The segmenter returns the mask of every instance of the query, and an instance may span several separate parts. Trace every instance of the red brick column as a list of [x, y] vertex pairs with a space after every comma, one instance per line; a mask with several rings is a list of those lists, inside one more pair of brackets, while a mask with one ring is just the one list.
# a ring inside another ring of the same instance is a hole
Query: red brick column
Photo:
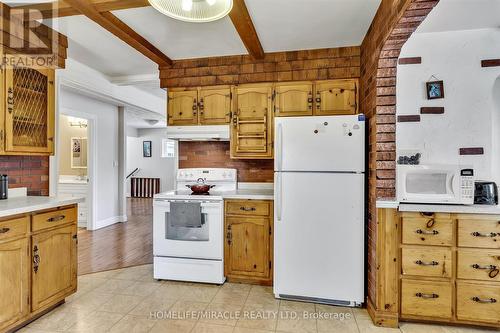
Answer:
[[[369, 120], [369, 177], [368, 276], [368, 299], [373, 305], [384, 303], [377, 299], [384, 296], [378, 294], [381, 281], [380, 250], [376, 247], [379, 229], [377, 218], [376, 199], [395, 198], [396, 139], [395, 135], [396, 119], [396, 79], [398, 58], [402, 47], [430, 12], [440, 0], [383, 0], [361, 46], [361, 85], [360, 102], [362, 111], [366, 114]], [[392, 304], [385, 304], [384, 308], [378, 310], [397, 313], [397, 309], [391, 309]]]

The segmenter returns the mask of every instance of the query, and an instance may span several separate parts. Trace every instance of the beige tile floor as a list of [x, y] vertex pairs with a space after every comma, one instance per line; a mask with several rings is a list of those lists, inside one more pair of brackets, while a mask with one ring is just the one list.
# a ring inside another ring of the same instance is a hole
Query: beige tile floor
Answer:
[[400, 329], [387, 329], [374, 326], [365, 310], [277, 300], [273, 297], [272, 288], [266, 287], [227, 283], [222, 286], [164, 281], [155, 281], [152, 277], [152, 265], [135, 267], [80, 276], [78, 292], [67, 299], [66, 303], [18, 331], [28, 333], [61, 332], [170, 332], [181, 333], [185, 332], [202, 333], [253, 333], [286, 332], [291, 333], [334, 332], [345, 333], [356, 332], [391, 333], [456, 333], [489, 332], [484, 330], [443, 326], [403, 323]]

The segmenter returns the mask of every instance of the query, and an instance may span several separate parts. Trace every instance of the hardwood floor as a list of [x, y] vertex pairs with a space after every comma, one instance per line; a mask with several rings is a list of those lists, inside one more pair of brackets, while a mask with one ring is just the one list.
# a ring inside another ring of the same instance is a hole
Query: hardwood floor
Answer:
[[126, 267], [152, 263], [153, 257], [152, 252], [153, 248], [152, 239], [152, 199], [134, 198], [127, 198], [127, 208], [128, 222], [124, 223], [118, 223], [111, 226], [94, 231], [88, 231], [84, 229], [78, 231], [78, 274], [81, 275]]

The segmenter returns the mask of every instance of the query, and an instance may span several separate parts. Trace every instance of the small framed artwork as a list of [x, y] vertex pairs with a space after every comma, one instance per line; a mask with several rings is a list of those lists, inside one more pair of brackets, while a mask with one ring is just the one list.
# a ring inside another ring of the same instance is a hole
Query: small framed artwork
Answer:
[[152, 142], [150, 141], [143, 141], [143, 157], [152, 157]]
[[432, 81], [426, 83], [427, 93], [427, 97], [429, 100], [436, 99], [444, 98], [444, 85], [443, 81]]

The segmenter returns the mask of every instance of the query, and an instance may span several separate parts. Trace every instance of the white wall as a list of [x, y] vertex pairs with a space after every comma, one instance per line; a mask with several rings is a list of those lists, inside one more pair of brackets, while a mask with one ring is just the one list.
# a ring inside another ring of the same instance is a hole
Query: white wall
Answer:
[[[493, 86], [500, 74], [500, 67], [481, 68], [481, 60], [485, 59], [498, 58], [500, 51], [500, 29], [495, 29], [414, 34], [404, 46], [400, 57], [422, 56], [422, 65], [398, 65], [397, 86], [397, 114], [420, 114], [420, 108], [424, 106], [442, 106], [446, 109], [444, 115], [421, 115], [421, 122], [397, 123], [397, 150], [419, 150], [423, 152], [422, 163], [473, 164], [478, 179], [495, 180], [500, 183], [500, 145], [498, 141], [500, 137], [500, 84], [498, 84], [496, 102], [494, 100]], [[430, 81], [433, 75], [444, 82], [445, 99], [426, 100], [425, 82]], [[484, 147], [485, 155], [459, 156], [460, 147]]]
[[[166, 129], [137, 129], [137, 136], [133, 136], [133, 132], [128, 132], [127, 143], [127, 168], [126, 166], [127, 175], [136, 168], [140, 168], [140, 172], [136, 176], [143, 177], [160, 178], [160, 182], [161, 192], [174, 189], [175, 183], [175, 174], [177, 166], [177, 147], [174, 158], [161, 158], [161, 151], [162, 139], [166, 138]], [[152, 157], [148, 158], [143, 156], [142, 146], [144, 141], [152, 141]], [[127, 181], [127, 193], [130, 194], [130, 181]]]
[[96, 205], [97, 213], [96, 228], [103, 227], [120, 221], [118, 193], [118, 108], [113, 105], [101, 102], [73, 92], [63, 88], [59, 94], [59, 104], [60, 112], [69, 115], [74, 111], [81, 112], [95, 116], [96, 147], [92, 147], [96, 150], [96, 176], [97, 192]]

